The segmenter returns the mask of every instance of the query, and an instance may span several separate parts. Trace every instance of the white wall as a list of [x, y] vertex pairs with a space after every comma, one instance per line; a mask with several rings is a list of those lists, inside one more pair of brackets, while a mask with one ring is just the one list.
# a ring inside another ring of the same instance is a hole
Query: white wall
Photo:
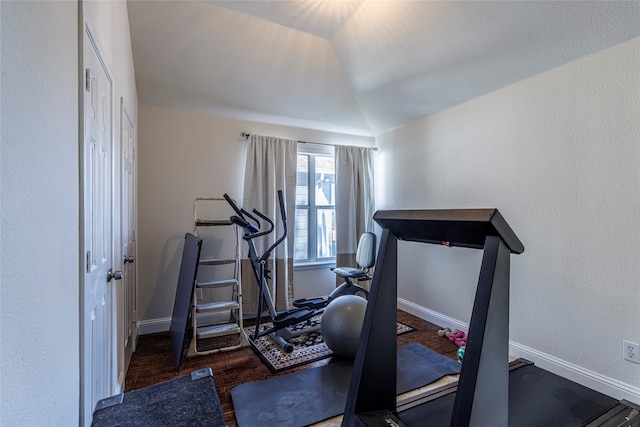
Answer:
[[[79, 422], [80, 381], [79, 310], [80, 287], [79, 208], [79, 181], [78, 92], [80, 87], [78, 56], [78, 1], [26, 1], [20, 2], [1, 2], [1, 88], [0, 209], [2, 221], [0, 228], [0, 426], [74, 426]], [[118, 116], [120, 97], [124, 97], [134, 116], [137, 105], [125, 1], [90, 2], [88, 6], [99, 41], [109, 62], [114, 82], [114, 118]]]
[[1, 153], [1, 241], [0, 260], [1, 302], [0, 424], [4, 426], [42, 425], [77, 425], [79, 410], [79, 320], [78, 140], [78, 85], [77, 2], [2, 2], [1, 33], [2, 44]]
[[[373, 145], [373, 138], [339, 134], [305, 129], [279, 126], [207, 116], [140, 105], [139, 111], [139, 259], [139, 318], [141, 322], [141, 333], [168, 330], [173, 304], [185, 233], [193, 231], [193, 200], [197, 197], [220, 197], [226, 192], [237, 200], [242, 200], [246, 143], [239, 135], [243, 132], [321, 143], [357, 145]], [[315, 286], [316, 281], [310, 279], [311, 272], [304, 270], [302, 286]], [[247, 278], [243, 293], [255, 291], [252, 278]], [[319, 294], [307, 289], [301, 289], [301, 294], [296, 293], [295, 297], [305, 297]], [[329, 286], [336, 286], [333, 276]]]
[[[515, 342], [511, 352], [537, 357], [551, 368], [579, 371], [581, 380], [622, 397], [640, 402], [640, 366], [622, 360], [622, 339], [640, 342], [640, 246], [637, 239], [640, 235], [640, 39], [637, 38], [452, 108], [377, 138], [378, 150], [378, 209], [497, 207], [523, 242], [525, 253], [512, 256], [510, 339]], [[480, 262], [480, 251], [400, 242], [399, 297], [421, 311], [468, 324]]]

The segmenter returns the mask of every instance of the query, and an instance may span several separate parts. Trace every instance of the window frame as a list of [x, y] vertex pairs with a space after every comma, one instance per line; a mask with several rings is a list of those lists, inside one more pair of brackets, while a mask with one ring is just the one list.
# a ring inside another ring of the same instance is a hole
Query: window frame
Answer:
[[[333, 158], [335, 162], [335, 151], [332, 145], [305, 143], [300, 142], [298, 145], [297, 154], [308, 156], [308, 176], [309, 178], [307, 183], [308, 195], [307, 205], [300, 205], [296, 204], [295, 209], [307, 209], [307, 259], [296, 259], [294, 254], [294, 267], [298, 269], [311, 268], [322, 266], [336, 265], [336, 257], [317, 258], [317, 233], [311, 230], [316, 230], [317, 224], [317, 213], [323, 209], [333, 209], [335, 216], [335, 200], [333, 205], [328, 205], [316, 206], [315, 193], [315, 169], [316, 157], [320, 156]], [[335, 175], [335, 163], [334, 164], [334, 177]], [[294, 242], [296, 236], [294, 231]]]

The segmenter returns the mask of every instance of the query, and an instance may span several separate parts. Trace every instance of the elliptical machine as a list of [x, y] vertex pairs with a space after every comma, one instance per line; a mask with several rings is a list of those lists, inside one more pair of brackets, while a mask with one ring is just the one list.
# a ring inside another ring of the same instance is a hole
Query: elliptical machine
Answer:
[[[273, 233], [274, 224], [271, 219], [254, 208], [253, 213], [269, 224], [269, 229], [265, 231], [260, 231], [261, 227], [260, 221], [254, 216], [243, 208], [239, 208], [233, 200], [226, 194], [222, 195], [237, 215], [230, 216], [231, 221], [243, 229], [243, 238], [247, 243], [249, 248], [248, 255], [259, 289], [259, 295], [256, 316], [255, 332], [249, 337], [254, 341], [263, 336], [269, 336], [284, 352], [289, 353], [293, 351], [293, 345], [287, 341], [291, 338], [317, 330], [319, 326], [312, 328], [307, 328], [300, 331], [292, 331], [288, 327], [304, 322], [310, 323], [311, 318], [322, 313], [322, 310], [318, 310], [307, 307], [295, 307], [291, 309], [277, 312], [268, 285], [271, 271], [265, 266], [273, 251], [286, 237], [287, 233], [286, 212], [282, 192], [278, 190], [278, 198], [283, 228], [283, 235], [274, 242], [262, 255], [258, 255], [253, 239]], [[272, 326], [260, 330], [263, 305], [264, 300], [272, 322]]]

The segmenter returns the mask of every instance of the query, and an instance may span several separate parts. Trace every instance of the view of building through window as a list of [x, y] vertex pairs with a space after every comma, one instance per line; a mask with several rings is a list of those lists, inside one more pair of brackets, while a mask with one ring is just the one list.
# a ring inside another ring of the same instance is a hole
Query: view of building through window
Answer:
[[295, 248], [294, 253], [294, 261], [299, 262], [308, 262], [329, 261], [335, 258], [336, 251], [335, 238], [335, 162], [333, 156], [314, 154], [298, 154], [297, 161], [296, 208], [294, 231]]

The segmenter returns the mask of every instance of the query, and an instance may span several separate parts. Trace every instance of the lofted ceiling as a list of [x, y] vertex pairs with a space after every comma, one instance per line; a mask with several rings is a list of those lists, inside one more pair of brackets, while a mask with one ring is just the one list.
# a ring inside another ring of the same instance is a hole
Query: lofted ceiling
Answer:
[[141, 104], [239, 119], [361, 135], [377, 135], [565, 63], [640, 35], [640, 1], [404, 1], [400, 0], [338, 1], [299, 0], [295, 1], [152, 1], [128, 0], [128, 8], [138, 97]]

